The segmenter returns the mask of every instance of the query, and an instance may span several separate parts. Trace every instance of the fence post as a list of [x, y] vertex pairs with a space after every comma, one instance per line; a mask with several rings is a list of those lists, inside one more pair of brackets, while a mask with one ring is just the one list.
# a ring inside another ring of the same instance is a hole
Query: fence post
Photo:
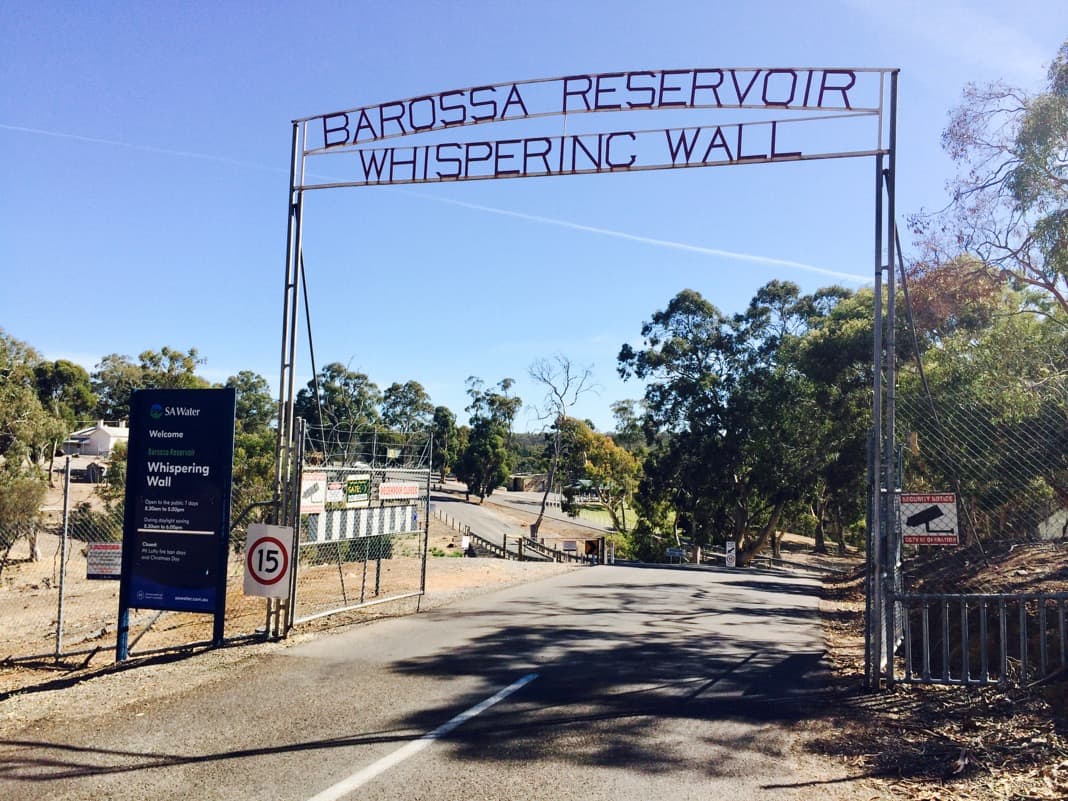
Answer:
[[55, 657], [59, 660], [63, 649], [63, 632], [65, 581], [69, 527], [70, 468], [70, 455], [65, 458], [64, 483], [64, 494], [59, 573], [58, 608], [57, 612]]

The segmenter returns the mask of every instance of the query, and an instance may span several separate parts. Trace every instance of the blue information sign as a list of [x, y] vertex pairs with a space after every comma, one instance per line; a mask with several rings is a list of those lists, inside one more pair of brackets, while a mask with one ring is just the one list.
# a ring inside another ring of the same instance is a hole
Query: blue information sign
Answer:
[[140, 390], [132, 395], [126, 486], [120, 602], [120, 659], [124, 658], [126, 624], [130, 608], [212, 613], [216, 615], [216, 640], [220, 640], [225, 603], [236, 392], [232, 389], [206, 389], [202, 390]]

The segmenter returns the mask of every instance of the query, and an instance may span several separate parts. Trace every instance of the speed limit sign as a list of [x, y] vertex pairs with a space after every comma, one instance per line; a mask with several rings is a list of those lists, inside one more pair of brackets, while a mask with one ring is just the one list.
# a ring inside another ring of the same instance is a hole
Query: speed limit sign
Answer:
[[245, 559], [244, 591], [246, 595], [281, 598], [289, 595], [288, 577], [290, 568], [290, 552], [292, 540], [292, 528], [263, 524], [251, 524], [249, 528], [246, 542]]

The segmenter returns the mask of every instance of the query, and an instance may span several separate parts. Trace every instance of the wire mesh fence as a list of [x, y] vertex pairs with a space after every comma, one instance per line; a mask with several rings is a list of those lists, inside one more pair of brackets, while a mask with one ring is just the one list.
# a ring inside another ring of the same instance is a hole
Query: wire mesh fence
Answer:
[[368, 431], [334, 427], [326, 429], [306, 428], [294, 599], [293, 623], [298, 624], [323, 616], [422, 594], [425, 589], [430, 482], [431, 438], [427, 432], [407, 433]]
[[[961, 531], [965, 544], [1064, 539], [1068, 534], [1068, 383], [1064, 379], [1040, 385], [1009, 387], [994, 397], [978, 397], [968, 388], [947, 386], [927, 397], [920, 384], [902, 386], [898, 403], [898, 426], [905, 439], [903, 491], [948, 491], [957, 493]], [[1005, 384], [1018, 376], [986, 375], [983, 380]]]
[[983, 324], [962, 325], [970, 317], [960, 312], [955, 323], [966, 330], [953, 331], [954, 317], [926, 323], [922, 301], [918, 315], [918, 333], [904, 337], [910, 348], [897, 379], [897, 429], [905, 442], [903, 491], [956, 491], [964, 545], [976, 545], [1068, 537], [1068, 355], [1062, 322], [1024, 307], [995, 308]]
[[424, 585], [424, 536], [422, 531], [404, 534], [381, 535], [322, 543], [302, 541], [300, 545], [298, 562], [295, 623], [302, 623], [325, 615], [420, 594]]
[[[124, 506], [105, 485], [86, 484], [84, 476], [68, 462], [58, 474], [65, 502], [48, 504], [31, 529], [12, 530], [10, 526], [0, 526], [0, 542], [6, 552], [0, 574], [0, 660], [14, 661], [53, 658], [91, 659], [94, 654], [113, 654], [117, 633]], [[268, 511], [265, 487], [235, 487], [232, 500], [233, 518], [238, 524], [230, 533], [230, 556], [227, 570], [226, 637], [248, 635], [264, 624], [264, 600], [245, 596], [242, 590], [244, 567], [242, 550], [248, 523], [264, 519]], [[213, 621], [210, 615], [133, 609], [130, 622], [131, 654], [210, 641]]]
[[922, 354], [913, 353], [901, 366], [896, 389], [896, 424], [899, 446], [900, 512], [889, 537], [888, 597], [895, 614], [894, 632], [903, 680], [921, 683], [966, 684], [1028, 684], [1065, 668], [1065, 593], [1059, 591], [1064, 574], [1048, 576], [1048, 593], [1010, 581], [978, 591], [957, 585], [971, 559], [990, 566], [1011, 563], [1013, 550], [1036, 557], [1041, 548], [1068, 546], [1068, 353], [1054, 321], [1023, 310], [997, 315], [968, 337], [928, 335]]

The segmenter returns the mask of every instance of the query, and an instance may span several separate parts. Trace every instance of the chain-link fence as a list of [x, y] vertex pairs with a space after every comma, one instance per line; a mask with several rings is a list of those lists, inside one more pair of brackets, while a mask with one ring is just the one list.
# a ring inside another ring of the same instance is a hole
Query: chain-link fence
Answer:
[[955, 370], [949, 377], [936, 370], [926, 387], [918, 372], [904, 372], [899, 390], [897, 424], [905, 443], [903, 492], [954, 492], [957, 496], [962, 544], [981, 547], [990, 544], [1062, 539], [1068, 537], [1068, 363], [1068, 356], [1061, 354], [1060, 374], [1041, 382], [993, 366], [962, 379]]
[[[0, 576], [0, 659], [12, 662], [54, 659], [89, 661], [97, 654], [111, 658], [116, 644], [123, 521], [123, 502], [67, 459], [65, 467], [55, 473], [62, 489], [62, 501], [47, 504], [32, 528], [0, 530], [0, 541], [7, 553]], [[249, 523], [265, 519], [270, 504], [264, 487], [234, 487], [232, 502], [234, 520], [227, 577], [225, 628], [226, 637], [249, 635], [265, 624], [264, 600], [242, 594], [244, 536]], [[213, 622], [212, 615], [131, 609], [130, 648], [132, 654], [210, 641]]]
[[300, 533], [296, 563], [294, 624], [331, 614], [420, 595], [425, 591], [430, 482], [431, 439], [428, 433], [401, 434], [332, 427], [328, 429], [307, 428], [300, 508]]
[[[1023, 310], [996, 315], [968, 336], [928, 336], [921, 351], [902, 361], [896, 388], [896, 430], [898, 442], [899, 503], [889, 530], [887, 589], [895, 620], [893, 635], [903, 680], [925, 683], [973, 684], [1034, 682], [1066, 667], [1068, 640], [1063, 572], [1057, 573], [1058, 557], [1068, 543], [1068, 359], [1062, 331], [1053, 321]], [[1028, 574], [1030, 565], [1014, 562], [1022, 553], [1041, 565], [1042, 586], [1016, 580], [1012, 574]], [[987, 566], [975, 587], [968, 567], [975, 562]]]

